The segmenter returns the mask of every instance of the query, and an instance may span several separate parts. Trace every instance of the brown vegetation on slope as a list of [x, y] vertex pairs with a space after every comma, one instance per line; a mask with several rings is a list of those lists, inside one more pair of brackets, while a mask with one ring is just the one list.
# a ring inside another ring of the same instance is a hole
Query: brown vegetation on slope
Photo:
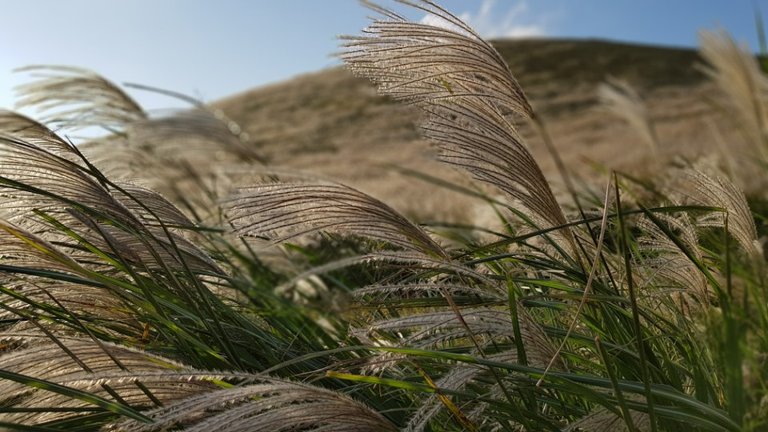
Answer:
[[[619, 78], [634, 86], [646, 101], [662, 145], [660, 158], [668, 162], [681, 155], [692, 158], [714, 149], [737, 144], [736, 137], [728, 135], [729, 126], [720, 122], [718, 110], [707, 100], [712, 98], [712, 88], [698, 68], [703, 61], [694, 50], [664, 48], [599, 41], [547, 40], [508, 40], [494, 43], [527, 93], [534, 107], [547, 125], [556, 146], [569, 168], [579, 176], [603, 182], [602, 176], [591, 162], [640, 174], [651, 166], [649, 150], [637, 134], [621, 121], [599, 109], [596, 87], [610, 77]], [[274, 165], [299, 169], [325, 175], [370, 193], [418, 219], [465, 221], [471, 219], [473, 204], [452, 192], [416, 181], [391, 167], [397, 166], [460, 182], [465, 178], [435, 161], [436, 151], [421, 139], [415, 126], [416, 112], [378, 95], [370, 84], [339, 68], [333, 68], [254, 90], [221, 101], [216, 105], [245, 128]], [[533, 128], [524, 124], [519, 126], [534, 155], [559, 192], [563, 192], [551, 158]]]

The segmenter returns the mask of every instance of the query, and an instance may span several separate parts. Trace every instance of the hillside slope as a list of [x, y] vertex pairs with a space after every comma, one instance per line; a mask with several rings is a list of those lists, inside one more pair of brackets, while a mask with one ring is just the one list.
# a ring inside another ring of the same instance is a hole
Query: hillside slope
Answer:
[[[633, 85], [647, 101], [663, 145], [660, 160], [669, 161], [680, 155], [693, 157], [734, 140], [709, 102], [714, 91], [700, 70], [701, 60], [694, 50], [653, 47], [591, 40], [508, 40], [493, 43], [508, 63], [550, 131], [556, 147], [572, 171], [598, 187], [605, 181], [605, 174], [595, 169], [595, 164], [641, 174], [656, 167], [639, 137], [621, 121], [601, 111], [597, 105], [596, 87], [608, 77], [622, 78]], [[243, 93], [217, 103], [230, 117], [244, 126], [273, 165], [318, 173], [365, 190], [419, 219], [466, 220], [473, 215], [472, 204], [450, 192], [402, 174], [392, 167], [404, 167], [456, 182], [463, 182], [463, 176], [434, 161], [435, 150], [420, 138], [415, 125], [417, 114], [412, 110], [377, 95], [373, 87], [340, 68], [333, 68]], [[534, 130], [524, 122], [520, 128], [529, 146], [556, 189], [562, 191], [561, 183], [550, 157]]]

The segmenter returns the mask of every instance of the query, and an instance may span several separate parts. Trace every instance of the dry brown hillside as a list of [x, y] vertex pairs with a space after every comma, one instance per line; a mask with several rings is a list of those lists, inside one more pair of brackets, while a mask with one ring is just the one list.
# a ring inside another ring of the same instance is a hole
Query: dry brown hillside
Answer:
[[[700, 70], [701, 60], [695, 51], [588, 40], [511, 40], [494, 42], [527, 93], [537, 111], [545, 121], [556, 146], [570, 169], [593, 184], [600, 184], [605, 177], [594, 163], [643, 175], [659, 168], [637, 134], [620, 120], [599, 110], [595, 87], [611, 76], [625, 80], [635, 87], [647, 102], [663, 145], [659, 157], [664, 164], [680, 156], [690, 158], [726, 147], [740, 152], [737, 138], [728, 132], [729, 127], [711, 101], [718, 97]], [[419, 219], [466, 220], [473, 212], [473, 204], [451, 192], [409, 177], [393, 168], [397, 165], [461, 183], [464, 177], [434, 161], [435, 151], [418, 136], [415, 112], [378, 95], [370, 84], [338, 67], [298, 77], [289, 81], [249, 91], [221, 101], [217, 105], [249, 132], [273, 165], [300, 169], [329, 176], [342, 182], [363, 189]], [[519, 124], [528, 144], [556, 189], [563, 190], [551, 158], [531, 125]]]

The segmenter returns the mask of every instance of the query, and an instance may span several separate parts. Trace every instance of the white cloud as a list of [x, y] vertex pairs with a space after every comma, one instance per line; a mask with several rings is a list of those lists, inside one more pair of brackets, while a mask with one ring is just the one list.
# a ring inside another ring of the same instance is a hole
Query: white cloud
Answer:
[[[541, 19], [533, 20], [529, 17], [529, 8], [526, 0], [519, 0], [515, 3], [502, 15], [496, 8], [497, 0], [483, 0], [476, 12], [465, 11], [457, 16], [485, 38], [516, 38], [538, 36], [544, 36], [548, 33], [546, 27]], [[455, 25], [433, 15], [426, 15], [421, 21], [422, 23], [457, 30]]]
[[420, 23], [437, 27], [448, 29], [457, 32], [462, 33], [466, 32], [460, 27], [444, 19], [437, 16], [430, 14], [426, 14], [420, 21]]
[[[536, 37], [546, 36], [547, 32], [543, 26], [536, 24], [532, 24], [530, 25], [518, 25], [507, 27], [504, 31], [500, 33], [501, 36], [507, 38], [513, 38]], [[491, 38], [498, 36], [485, 36]]]

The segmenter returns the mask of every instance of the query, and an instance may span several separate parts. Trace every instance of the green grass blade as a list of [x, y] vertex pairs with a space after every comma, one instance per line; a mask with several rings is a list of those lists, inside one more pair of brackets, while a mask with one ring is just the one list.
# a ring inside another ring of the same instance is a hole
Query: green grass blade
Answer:
[[95, 405], [105, 410], [145, 423], [153, 423], [152, 419], [125, 405], [112, 402], [90, 393], [61, 385], [45, 380], [0, 369], [0, 378], [7, 379], [30, 387], [52, 392], [88, 403], [88, 404]]

